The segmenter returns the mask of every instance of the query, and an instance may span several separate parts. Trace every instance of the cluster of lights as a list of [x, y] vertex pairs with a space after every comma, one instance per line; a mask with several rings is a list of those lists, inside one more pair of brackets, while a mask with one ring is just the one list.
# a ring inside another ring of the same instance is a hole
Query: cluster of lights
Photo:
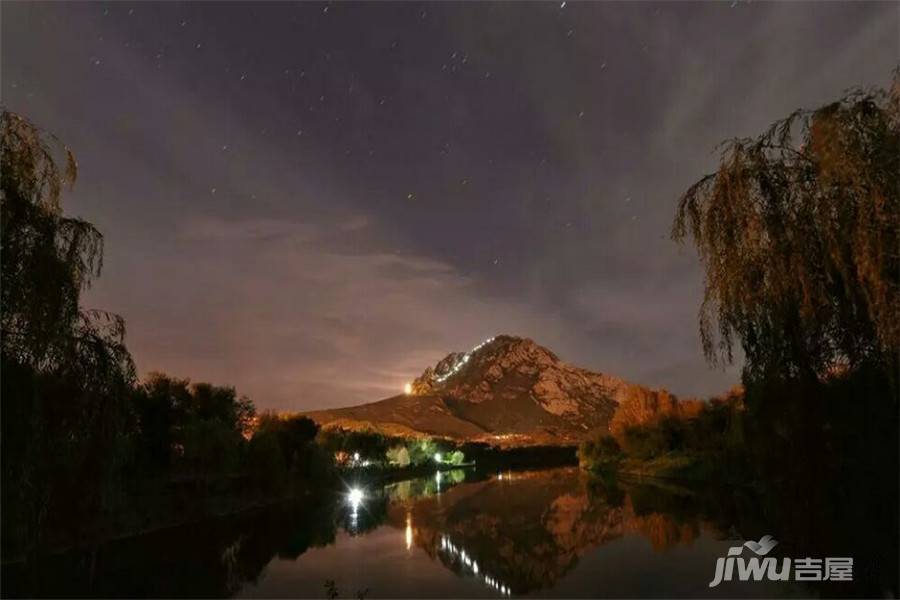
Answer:
[[441, 550], [455, 557], [459, 557], [462, 564], [466, 567], [471, 570], [472, 574], [483, 580], [484, 584], [507, 596], [511, 596], [511, 589], [500, 581], [485, 573], [481, 573], [477, 561], [462, 548], [455, 546], [447, 536], [441, 535]]
[[472, 355], [486, 345], [494, 341], [495, 337], [491, 337], [477, 345], [470, 351], [462, 355], [453, 365], [448, 372], [440, 376], [436, 376], [432, 379], [437, 383], [442, 383], [455, 374], [469, 361]]
[[367, 467], [371, 465], [371, 461], [367, 459], [366, 460], [362, 460], [359, 452], [355, 452], [352, 456], [352, 462], [354, 466], [358, 466]]

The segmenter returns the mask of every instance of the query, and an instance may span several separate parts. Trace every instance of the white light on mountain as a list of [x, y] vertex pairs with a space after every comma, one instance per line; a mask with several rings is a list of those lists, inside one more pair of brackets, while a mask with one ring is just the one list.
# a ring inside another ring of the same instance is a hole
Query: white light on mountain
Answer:
[[412, 394], [413, 389], [412, 388], [412, 384], [408, 382], [404, 385], [404, 392], [407, 396], [408, 395]]
[[442, 375], [433, 375], [433, 381], [437, 383], [442, 383], [455, 374], [469, 361], [473, 353], [479, 350], [488, 343], [492, 342], [496, 338], [492, 337], [479, 344], [470, 351], [457, 358], [455, 363], [451, 366], [447, 372]]

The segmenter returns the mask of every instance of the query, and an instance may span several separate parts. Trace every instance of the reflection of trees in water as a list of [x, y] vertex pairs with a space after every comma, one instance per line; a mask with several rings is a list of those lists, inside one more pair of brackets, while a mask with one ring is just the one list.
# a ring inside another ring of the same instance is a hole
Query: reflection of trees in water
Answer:
[[[232, 595], [248, 582], [256, 582], [273, 558], [295, 560], [310, 548], [334, 543], [338, 527], [345, 522], [347, 515], [343, 502], [328, 501], [289, 503], [236, 516], [196, 523], [106, 544], [94, 550], [69, 553], [49, 558], [40, 565], [40, 572], [46, 575], [36, 580], [17, 565], [3, 567], [4, 595], [15, 596], [174, 597], [220, 597]], [[370, 510], [360, 512], [360, 533], [378, 525], [384, 518], [384, 503], [373, 502]]]
[[[782, 541], [773, 554], [788, 556], [856, 556], [856, 581], [849, 585], [817, 589], [818, 593], [869, 596], [873, 590], [890, 590], [896, 570], [896, 547], [885, 546], [883, 532], [875, 531], [864, 512], [865, 503], [812, 478], [771, 483], [764, 489], [685, 485], [658, 479], [635, 480], [591, 477], [574, 468], [492, 475], [468, 471], [442, 473], [440, 486], [434, 476], [385, 487], [383, 493], [367, 498], [353, 533], [361, 534], [385, 523], [408, 532], [408, 541], [461, 577], [475, 577], [498, 590], [520, 593], [551, 587], [577, 565], [581, 557], [597, 547], [634, 534], [646, 539], [657, 553], [693, 543], [704, 532], [718, 539], [757, 539], [768, 532]], [[248, 528], [250, 535], [241, 541], [240, 558], [253, 540], [278, 544], [281, 557], [294, 558], [311, 546], [332, 543], [337, 529], [347, 525], [347, 505], [340, 501], [321, 508], [327, 516], [287, 509], [283, 514], [270, 515], [270, 529], [260, 534], [257, 524]], [[238, 559], [248, 566], [237, 579], [254, 581], [272, 555], [262, 550], [254, 560]], [[294, 542], [293, 555], [283, 552]], [[446, 544], [452, 544], [458, 552], [449, 552]], [[842, 521], [841, 515], [854, 516]]]
[[463, 469], [453, 469], [446, 471], [436, 471], [433, 475], [388, 484], [384, 486], [382, 495], [394, 502], [405, 502], [410, 500], [433, 496], [453, 486], [463, 482], [467, 479], [467, 471]]
[[[359, 536], [384, 524], [406, 531], [406, 543], [417, 547], [460, 577], [475, 578], [500, 592], [522, 593], [551, 587], [577, 565], [581, 557], [595, 548], [628, 535], [640, 535], [658, 552], [693, 543], [704, 530], [719, 538], [756, 539], [769, 532], [782, 542], [774, 551], [789, 556], [856, 556], [858, 581], [837, 590], [846, 595], [865, 595], [866, 590], [884, 589], [886, 562], [892, 555], [881, 544], [865, 550], [870, 537], [864, 521], [844, 523], [818, 511], [806, 514], [803, 509], [827, 503], [827, 497], [814, 502], [809, 498], [821, 496], [810, 484], [805, 502], [771, 490], [688, 488], [658, 480], [637, 481], [593, 478], [573, 468], [538, 472], [503, 473], [501, 477], [465, 471], [468, 482], [451, 484], [461, 478], [444, 473], [439, 494], [434, 476], [387, 486], [381, 491], [369, 491], [353, 519], [352, 508], [342, 495], [294, 503], [109, 544], [90, 554], [69, 555], [47, 565], [39, 593], [29, 589], [31, 595], [75, 595], [101, 596], [224, 596], [234, 594], [248, 582], [257, 582], [272, 559], [295, 560], [311, 548], [333, 544], [340, 529]], [[15, 596], [22, 577], [8, 579], [4, 570], [4, 593]], [[847, 542], [849, 530], [856, 531], [857, 542]], [[817, 538], [806, 534], [818, 522]], [[882, 587], [868, 585], [874, 579]]]

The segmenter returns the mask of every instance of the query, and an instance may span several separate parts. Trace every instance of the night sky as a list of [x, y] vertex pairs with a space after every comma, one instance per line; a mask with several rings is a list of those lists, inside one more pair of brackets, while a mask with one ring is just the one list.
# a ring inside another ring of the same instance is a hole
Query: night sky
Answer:
[[738, 381], [738, 370], [709, 369], [701, 355], [696, 318], [702, 291], [702, 273], [692, 248], [679, 249], [668, 236], [678, 194], [716, 164], [715, 144], [732, 136], [752, 135], [797, 107], [816, 107], [855, 85], [885, 85], [900, 56], [900, 4], [824, 3], [570, 3], [194, 3], [2, 4], [2, 103], [62, 138], [79, 157], [80, 178], [66, 205], [68, 212], [94, 222], [106, 236], [104, 275], [84, 297], [85, 304], [119, 313], [128, 321], [128, 343], [141, 373], [153, 370], [235, 386], [263, 408], [300, 409], [356, 404], [399, 393], [403, 383], [451, 350], [464, 350], [499, 332], [531, 337], [573, 363], [686, 395], [716, 394]]

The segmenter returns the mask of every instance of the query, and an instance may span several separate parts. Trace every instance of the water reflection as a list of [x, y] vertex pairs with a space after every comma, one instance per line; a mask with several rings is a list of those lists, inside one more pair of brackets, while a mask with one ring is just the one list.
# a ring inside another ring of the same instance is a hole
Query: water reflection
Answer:
[[860, 533], [857, 547], [827, 548], [815, 553], [791, 532], [789, 523], [802, 520], [786, 506], [776, 518], [747, 490], [696, 489], [658, 481], [593, 480], [575, 469], [490, 473], [459, 469], [372, 489], [346, 490], [332, 497], [314, 499], [112, 543], [91, 551], [59, 556], [40, 567], [44, 576], [25, 573], [19, 568], [4, 568], [4, 595], [123, 596], [184, 597], [242, 595], [278, 597], [324, 596], [323, 581], [334, 578], [345, 596], [369, 587], [371, 596], [418, 597], [541, 594], [560, 596], [694, 596], [707, 594], [716, 558], [735, 540], [755, 538], [769, 532], [785, 542], [776, 549], [791, 555], [824, 555], [857, 552], [858, 582], [837, 588], [715, 588], [715, 595], [854, 595], [891, 594], [890, 552]]
[[444, 554], [441, 561], [450, 564], [454, 571], [461, 572], [466, 570], [466, 575], [470, 575], [474, 577], [480, 577], [486, 586], [490, 587], [504, 595], [511, 595], [511, 589], [495, 577], [487, 573], [482, 573], [475, 558], [463, 548], [453, 543], [449, 537], [442, 535], [440, 550]]

